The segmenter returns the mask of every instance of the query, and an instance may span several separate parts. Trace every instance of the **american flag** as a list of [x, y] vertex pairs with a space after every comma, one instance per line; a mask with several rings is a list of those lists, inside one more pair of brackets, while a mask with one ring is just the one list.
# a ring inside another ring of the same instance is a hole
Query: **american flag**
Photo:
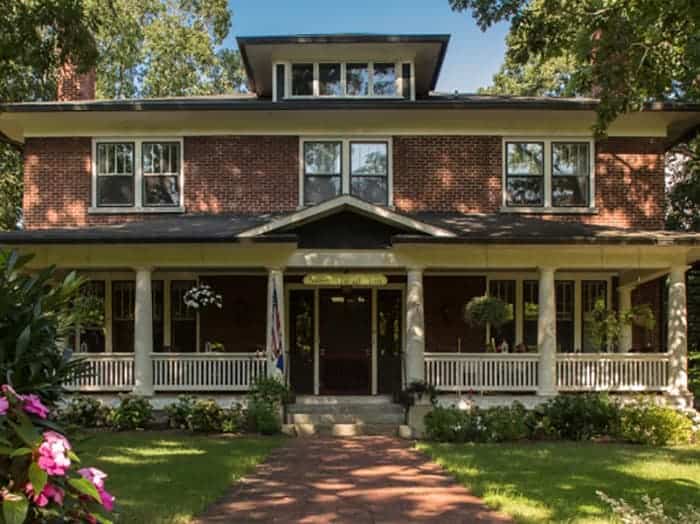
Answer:
[[282, 342], [282, 330], [277, 289], [274, 285], [272, 292], [272, 330], [271, 334], [272, 354], [276, 361], [276, 366], [280, 371], [284, 372], [283, 340]]

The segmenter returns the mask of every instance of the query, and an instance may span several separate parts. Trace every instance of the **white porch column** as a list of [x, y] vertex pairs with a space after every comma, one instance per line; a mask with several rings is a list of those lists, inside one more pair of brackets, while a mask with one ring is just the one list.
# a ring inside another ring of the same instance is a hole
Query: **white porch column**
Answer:
[[423, 270], [415, 268], [407, 271], [406, 316], [406, 377], [407, 385], [414, 381], [423, 381], [425, 376], [424, 369], [425, 336], [423, 286]]
[[669, 279], [667, 342], [667, 347], [670, 354], [669, 385], [671, 394], [684, 396], [688, 394], [688, 383], [687, 368], [688, 364], [687, 351], [687, 311], [685, 274], [687, 269], [685, 264], [671, 267]]
[[152, 331], [153, 325], [152, 309], [151, 268], [138, 268], [136, 271], [134, 325], [135, 334], [134, 345], [134, 365], [135, 379], [134, 394], [149, 396], [153, 394], [153, 374], [151, 356], [153, 349], [153, 335]]
[[[618, 349], [620, 353], [626, 353], [630, 351], [632, 347], [633, 341], [632, 333], [633, 333], [631, 324], [624, 324], [621, 329], [619, 341], [619, 347]], [[632, 302], [631, 298], [632, 292], [632, 287], [628, 286], [620, 286], [618, 289], [618, 304], [619, 312], [629, 311], [632, 306]]]
[[556, 395], [557, 391], [556, 384], [556, 306], [555, 283], [555, 269], [551, 267], [539, 267], [539, 292], [537, 345], [539, 354], [539, 380], [538, 395], [547, 396]]
[[[267, 376], [273, 376], [277, 373], [276, 360], [274, 353], [275, 345], [275, 336], [279, 337], [278, 344], [284, 355], [284, 366], [286, 370], [288, 366], [287, 355], [283, 353], [285, 350], [284, 291], [283, 270], [276, 268], [270, 268], [268, 272], [267, 316], [266, 346], [267, 364]], [[274, 311], [274, 301], [275, 289], [276, 293], [277, 311]], [[278, 327], [275, 327], [275, 322], [279, 322]], [[277, 329], [277, 335], [274, 334]]]

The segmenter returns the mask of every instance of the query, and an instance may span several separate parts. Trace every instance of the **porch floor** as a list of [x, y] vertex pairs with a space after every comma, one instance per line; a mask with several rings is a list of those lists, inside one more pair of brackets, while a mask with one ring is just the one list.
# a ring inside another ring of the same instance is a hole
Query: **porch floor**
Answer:
[[377, 436], [349, 439], [314, 438], [289, 440], [287, 445], [277, 450], [252, 475], [245, 478], [198, 520], [198, 524], [242, 522], [365, 523], [413, 522], [430, 523], [512, 523], [509, 518], [489, 509], [476, 497], [445, 474], [440, 467], [412, 448], [411, 444], [394, 438]]

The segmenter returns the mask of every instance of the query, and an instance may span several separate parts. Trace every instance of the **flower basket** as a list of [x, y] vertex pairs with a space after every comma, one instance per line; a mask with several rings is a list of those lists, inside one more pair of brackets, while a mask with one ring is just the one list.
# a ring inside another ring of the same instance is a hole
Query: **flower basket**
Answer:
[[197, 310], [202, 310], [214, 306], [221, 310], [222, 306], [222, 295], [215, 293], [211, 286], [205, 284], [201, 284], [191, 288], [184, 294], [183, 299], [184, 302], [187, 307]]

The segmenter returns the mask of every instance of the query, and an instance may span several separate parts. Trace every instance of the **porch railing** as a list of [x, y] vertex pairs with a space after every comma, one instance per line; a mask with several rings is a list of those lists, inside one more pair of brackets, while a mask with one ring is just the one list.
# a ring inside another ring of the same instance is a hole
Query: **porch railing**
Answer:
[[425, 353], [425, 375], [426, 381], [434, 386], [440, 391], [520, 391], [524, 392], [537, 390], [538, 384], [538, 354], [499, 354], [477, 353]]
[[219, 354], [215, 353], [161, 353], [152, 355], [154, 388], [157, 391], [244, 391], [249, 389], [258, 377], [265, 376], [267, 367], [267, 358], [256, 353]]
[[661, 391], [667, 389], [669, 381], [669, 366], [670, 356], [666, 353], [644, 354], [588, 354], [584, 353], [576, 354], [561, 354], [557, 355], [557, 388], [561, 391]]
[[111, 353], [109, 354], [96, 354], [80, 355], [76, 357], [85, 360], [87, 367], [87, 372], [66, 384], [66, 389], [73, 391], [98, 392], [109, 392], [130, 391], [134, 385], [134, 357], [132, 353]]

